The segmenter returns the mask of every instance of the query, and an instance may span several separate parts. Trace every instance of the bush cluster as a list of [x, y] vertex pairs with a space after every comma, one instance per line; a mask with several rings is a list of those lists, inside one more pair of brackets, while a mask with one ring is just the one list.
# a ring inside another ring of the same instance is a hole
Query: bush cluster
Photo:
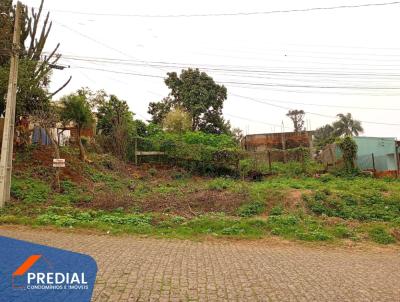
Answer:
[[170, 133], [162, 131], [157, 131], [147, 137], [139, 140], [138, 149], [148, 151], [160, 151], [165, 153], [167, 158], [171, 163], [182, 166], [190, 170], [204, 174], [236, 174], [239, 160], [243, 157], [242, 152], [234, 138], [232, 136], [221, 134], [208, 134], [201, 132], [187, 132], [182, 134]]

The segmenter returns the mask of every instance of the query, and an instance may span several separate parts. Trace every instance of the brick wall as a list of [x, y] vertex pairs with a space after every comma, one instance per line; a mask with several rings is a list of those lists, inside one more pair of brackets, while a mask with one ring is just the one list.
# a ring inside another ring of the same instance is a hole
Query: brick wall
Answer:
[[299, 133], [291, 132], [281, 133], [262, 134], [248, 135], [243, 139], [242, 143], [245, 149], [249, 151], [265, 151], [269, 149], [290, 149], [298, 147], [311, 147], [312, 141], [312, 132], [303, 132]]

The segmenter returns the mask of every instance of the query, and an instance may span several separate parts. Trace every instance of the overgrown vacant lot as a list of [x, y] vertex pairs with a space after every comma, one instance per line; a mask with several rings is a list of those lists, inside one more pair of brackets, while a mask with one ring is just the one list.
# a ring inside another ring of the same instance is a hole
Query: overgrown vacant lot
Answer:
[[90, 158], [92, 162], [83, 164], [71, 149], [62, 149], [62, 155], [67, 161], [67, 167], [61, 172], [62, 192], [55, 192], [51, 187], [54, 171], [51, 165], [51, 150], [41, 148], [27, 151], [17, 155], [12, 188], [13, 201], [1, 212], [0, 222], [4, 224], [24, 224], [36, 226], [47, 225], [70, 228], [89, 228], [112, 233], [129, 233], [186, 238], [216, 237], [259, 238], [266, 236], [280, 236], [284, 238], [297, 240], [338, 242], [342, 240], [363, 241], [372, 241], [382, 244], [392, 244], [400, 241], [400, 181], [392, 179], [376, 179], [365, 177], [337, 177], [327, 174], [317, 178], [300, 174], [293, 176], [293, 164], [288, 172], [280, 166], [277, 175], [258, 182], [245, 181], [229, 178], [212, 178], [195, 176], [181, 169], [145, 165], [138, 167], [125, 164], [110, 156], [91, 154]]

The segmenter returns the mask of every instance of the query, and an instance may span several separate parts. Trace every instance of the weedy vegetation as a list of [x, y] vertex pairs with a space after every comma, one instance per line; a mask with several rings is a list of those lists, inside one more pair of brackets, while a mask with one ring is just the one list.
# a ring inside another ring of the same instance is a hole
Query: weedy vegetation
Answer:
[[[61, 150], [70, 166], [61, 174], [61, 193], [51, 189], [52, 169], [42, 170], [43, 162], [35, 158], [47, 150], [30, 150], [28, 154], [22, 154], [23, 160], [17, 158], [11, 193], [14, 200], [0, 211], [0, 223], [89, 229], [115, 234], [125, 233], [178, 238], [203, 238], [207, 237], [252, 239], [275, 236], [291, 240], [334, 243], [344, 241], [369, 241], [378, 244], [397, 244], [400, 239], [400, 181], [396, 179], [376, 179], [351, 173], [342, 175], [326, 174], [315, 177], [318, 166], [314, 163], [273, 163], [273, 174], [260, 181], [243, 180], [240, 176], [211, 177], [168, 165], [144, 165], [136, 167], [124, 163], [109, 155], [104, 156], [88, 152], [91, 163], [84, 163], [74, 160], [76, 154], [68, 148]], [[32, 163], [26, 168], [27, 160]]]

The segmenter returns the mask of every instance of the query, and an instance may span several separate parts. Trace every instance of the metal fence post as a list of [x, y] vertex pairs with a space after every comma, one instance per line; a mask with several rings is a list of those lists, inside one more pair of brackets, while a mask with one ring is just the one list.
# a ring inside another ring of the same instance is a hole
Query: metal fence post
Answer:
[[373, 169], [375, 173], [376, 171], [375, 160], [374, 153], [372, 153], [372, 157]]
[[268, 150], [268, 157], [269, 171], [271, 172], [272, 171], [271, 156], [271, 152], [272, 151]]

